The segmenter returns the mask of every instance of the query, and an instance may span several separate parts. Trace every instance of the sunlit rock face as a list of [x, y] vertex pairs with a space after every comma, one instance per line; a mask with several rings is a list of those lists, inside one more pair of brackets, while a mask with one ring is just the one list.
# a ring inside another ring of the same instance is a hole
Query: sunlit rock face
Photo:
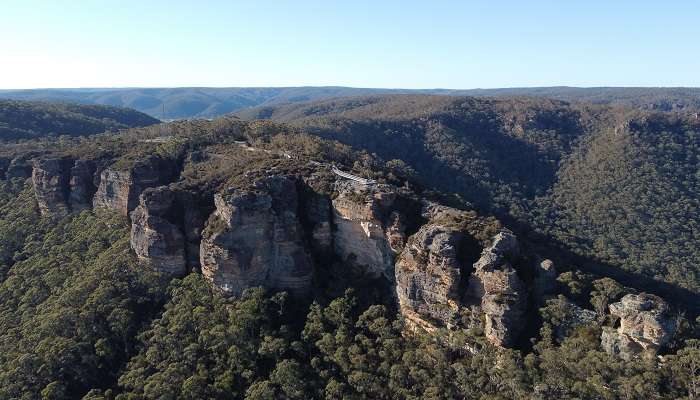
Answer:
[[201, 268], [205, 277], [211, 281], [215, 288], [227, 295], [239, 295], [248, 287], [261, 286], [281, 290], [288, 290], [297, 294], [306, 294], [310, 289], [313, 270], [311, 259], [304, 246], [302, 226], [300, 222], [296, 179], [284, 176], [273, 176], [257, 183], [253, 189], [230, 189], [215, 196], [216, 210], [210, 218], [204, 231], [200, 249]]
[[458, 231], [444, 226], [427, 223], [418, 232], [410, 237], [396, 264], [396, 290], [401, 312], [412, 328], [419, 327], [431, 329], [433, 325], [441, 325], [449, 328], [457, 324], [461, 305], [459, 289], [462, 272], [462, 266], [458, 258], [459, 247], [464, 235]]
[[150, 266], [155, 270], [175, 276], [183, 276], [187, 271], [187, 267], [185, 251], [185, 238], [179, 227], [167, 219], [179, 211], [175, 207], [175, 195], [167, 186], [148, 189], [141, 194], [139, 204], [131, 214], [132, 225], [131, 230], [131, 246], [139, 260]]
[[484, 250], [480, 258], [474, 265], [474, 271], [469, 281], [468, 297], [479, 304], [485, 318], [484, 334], [489, 341], [496, 345], [508, 347], [512, 346], [525, 325], [525, 313], [527, 305], [527, 289], [509, 260], [516, 258], [519, 252], [519, 247], [516, 237], [510, 232], [505, 230], [495, 236], [492, 245]]
[[174, 161], [152, 156], [140, 161], [126, 170], [119, 170], [112, 168], [107, 168], [101, 172], [99, 185], [93, 200], [93, 207], [98, 208], [108, 208], [116, 210], [126, 216], [138, 205], [140, 193], [147, 188], [168, 184], [176, 177], [178, 172]]
[[70, 179], [70, 171], [72, 164], [72, 159], [53, 158], [51, 159], [40, 159], [34, 160], [32, 167], [32, 182], [38, 207], [42, 215], [66, 212], [70, 209], [69, 203], [70, 189], [69, 185]]
[[643, 293], [625, 295], [619, 302], [608, 305], [612, 316], [619, 319], [617, 328], [607, 327], [603, 329], [601, 340], [602, 346], [608, 353], [620, 356], [625, 359], [631, 359], [640, 355], [654, 356], [657, 351], [671, 339], [676, 331], [677, 321], [671, 314], [668, 304], [658, 296]]
[[375, 185], [367, 186], [348, 181], [338, 183], [336, 189], [338, 194], [332, 201], [333, 220], [335, 227], [333, 234], [334, 249], [336, 254], [342, 259], [359, 266], [363, 266], [368, 273], [375, 276], [383, 276], [390, 280], [394, 280], [394, 261], [397, 254], [402, 250], [405, 239], [405, 233], [402, 224], [402, 215], [394, 209], [397, 194], [394, 189], [385, 185]]

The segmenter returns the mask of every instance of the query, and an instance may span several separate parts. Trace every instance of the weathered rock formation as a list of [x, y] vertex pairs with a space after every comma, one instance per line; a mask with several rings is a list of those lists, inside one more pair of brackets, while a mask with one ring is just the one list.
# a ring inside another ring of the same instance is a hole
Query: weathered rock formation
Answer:
[[216, 210], [209, 220], [202, 239], [200, 251], [201, 268], [204, 275], [219, 290], [228, 295], [240, 295], [246, 288], [260, 286], [302, 294], [307, 293], [310, 288], [313, 270], [311, 258], [306, 251], [303, 241], [303, 232], [298, 213], [299, 203], [296, 178], [282, 176], [274, 176], [260, 181], [251, 189], [231, 189], [215, 196]]
[[96, 187], [94, 183], [96, 167], [93, 161], [87, 160], [75, 160], [70, 172], [69, 193], [69, 202], [72, 210], [77, 211], [91, 207], [93, 197], [96, 191]]
[[51, 158], [53, 159], [38, 159], [33, 161], [32, 176], [32, 182], [34, 189], [35, 196], [41, 214], [45, 215], [53, 213], [67, 212], [69, 209], [70, 183], [70, 171], [73, 161], [70, 159]]
[[643, 293], [625, 295], [620, 302], [609, 304], [609, 310], [613, 317], [619, 318], [617, 328], [609, 327], [604, 327], [601, 339], [602, 346], [608, 353], [620, 356], [625, 359], [631, 359], [639, 355], [653, 355], [672, 338], [676, 330], [677, 320], [671, 315], [668, 304], [657, 296]]
[[435, 224], [428, 223], [409, 239], [396, 264], [396, 290], [402, 315], [412, 327], [420, 327], [429, 331], [433, 330], [435, 325], [451, 328], [458, 323], [461, 305], [459, 288], [463, 268], [458, 258], [459, 248], [464, 234], [452, 228]]
[[383, 276], [390, 280], [394, 280], [394, 259], [401, 250], [405, 241], [405, 234], [401, 219], [404, 217], [395, 210], [395, 203], [397, 196], [396, 189], [386, 185], [375, 185], [367, 186], [348, 181], [338, 182], [336, 189], [339, 194], [332, 201], [335, 229], [333, 237], [335, 251], [342, 259], [364, 267], [369, 274], [376, 276]]
[[315, 175], [312, 175], [304, 179], [300, 189], [304, 221], [303, 222], [308, 228], [310, 235], [309, 240], [314, 251], [321, 255], [326, 256], [331, 254], [333, 250], [332, 215], [330, 197], [320, 194], [323, 190], [322, 186], [323, 184], [321, 179]]
[[484, 333], [487, 339], [496, 345], [508, 347], [512, 346], [525, 325], [524, 315], [527, 307], [527, 289], [509, 260], [514, 259], [519, 253], [518, 243], [515, 236], [510, 232], [505, 230], [496, 235], [491, 246], [483, 250], [481, 257], [474, 265], [474, 271], [469, 280], [469, 287], [467, 293], [468, 301], [475, 303], [479, 306], [485, 317]]
[[6, 179], [10, 179], [19, 178], [25, 179], [31, 177], [32, 173], [32, 167], [29, 161], [22, 157], [14, 157], [10, 162], [5, 173]]
[[154, 156], [150, 156], [138, 162], [127, 170], [119, 170], [112, 168], [108, 168], [102, 171], [98, 188], [93, 200], [93, 207], [98, 208], [109, 208], [117, 210], [125, 216], [138, 205], [139, 196], [144, 189], [164, 185], [173, 181], [179, 172], [174, 161]]
[[177, 276], [183, 276], [187, 271], [185, 248], [185, 238], [179, 227], [168, 220], [174, 218], [175, 208], [175, 195], [167, 186], [147, 189], [141, 194], [139, 204], [131, 214], [132, 225], [131, 232], [131, 246], [139, 259], [158, 271]]

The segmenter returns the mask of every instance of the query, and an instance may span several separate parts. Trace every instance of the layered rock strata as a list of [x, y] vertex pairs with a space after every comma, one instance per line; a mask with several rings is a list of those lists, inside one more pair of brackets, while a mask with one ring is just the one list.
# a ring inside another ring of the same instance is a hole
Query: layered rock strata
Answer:
[[516, 237], [510, 231], [504, 230], [495, 236], [492, 245], [484, 250], [480, 258], [474, 265], [474, 271], [469, 280], [469, 287], [466, 295], [478, 304], [485, 317], [484, 336], [495, 345], [507, 347], [512, 346], [525, 325], [524, 317], [527, 306], [527, 288], [510, 262], [518, 256], [519, 248]]
[[370, 275], [383, 276], [393, 282], [394, 276], [394, 261], [397, 254], [401, 250], [405, 241], [405, 233], [401, 221], [402, 217], [395, 209], [395, 203], [397, 196], [395, 189], [387, 185], [375, 185], [367, 186], [348, 181], [338, 182], [336, 189], [338, 195], [332, 200], [333, 216], [335, 230], [333, 235], [335, 252], [341, 259], [365, 268]]
[[402, 315], [413, 327], [421, 327], [430, 331], [437, 325], [452, 327], [458, 323], [461, 306], [459, 288], [462, 272], [462, 266], [458, 259], [459, 246], [464, 235], [458, 231], [444, 226], [428, 223], [409, 239], [396, 264], [396, 291]]
[[227, 295], [239, 295], [248, 287], [261, 286], [279, 290], [287, 290], [299, 294], [306, 294], [310, 289], [313, 270], [311, 259], [305, 248], [298, 204], [297, 182], [293, 177], [273, 176], [258, 182], [252, 189], [231, 189], [215, 196], [215, 211], [209, 219], [201, 241], [200, 254], [201, 266], [204, 276], [211, 281], [214, 287]]
[[169, 221], [175, 212], [175, 195], [168, 187], [164, 186], [145, 190], [141, 195], [139, 204], [131, 214], [132, 225], [131, 232], [131, 246], [139, 260], [149, 265], [155, 270], [176, 276], [183, 276], [187, 271], [185, 248], [185, 237], [177, 225]]
[[47, 215], [53, 213], [67, 212], [69, 210], [70, 182], [70, 169], [72, 165], [72, 160], [68, 159], [39, 159], [33, 161], [32, 176], [32, 182], [34, 189], [35, 196], [41, 215]]
[[107, 168], [101, 172], [99, 186], [93, 200], [93, 207], [98, 208], [109, 208], [114, 209], [124, 215], [128, 215], [138, 204], [139, 196], [144, 189], [167, 184], [174, 180], [178, 172], [174, 161], [154, 156], [150, 156], [126, 170], [120, 170], [112, 168]]

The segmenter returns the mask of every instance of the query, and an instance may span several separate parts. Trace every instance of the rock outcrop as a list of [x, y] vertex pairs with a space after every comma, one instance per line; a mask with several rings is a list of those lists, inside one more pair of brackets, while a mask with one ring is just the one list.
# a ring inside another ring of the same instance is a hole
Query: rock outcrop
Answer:
[[336, 189], [339, 194], [332, 201], [335, 230], [333, 234], [334, 250], [342, 259], [364, 267], [370, 275], [383, 276], [390, 280], [394, 280], [394, 261], [396, 256], [402, 249], [405, 238], [401, 220], [403, 218], [394, 208], [397, 195], [395, 189], [387, 185], [374, 185], [368, 186], [349, 181], [338, 182]]
[[553, 261], [548, 259], [544, 259], [538, 258], [534, 266], [534, 271], [533, 294], [536, 300], [541, 304], [543, 304], [546, 297], [554, 293], [556, 290], [557, 280], [556, 282], [557, 275], [557, 271]]
[[54, 213], [66, 213], [69, 209], [70, 183], [70, 174], [73, 161], [71, 159], [59, 158], [54, 158], [50, 159], [37, 159], [33, 161], [32, 176], [32, 182], [37, 203], [41, 214], [46, 215]]
[[87, 160], [75, 160], [70, 171], [70, 180], [69, 184], [70, 188], [69, 203], [72, 210], [77, 211], [92, 207], [92, 199], [96, 191], [96, 187], [94, 183], [96, 167], [93, 161]]
[[175, 207], [175, 195], [167, 186], [145, 189], [141, 195], [139, 204], [131, 214], [132, 225], [131, 232], [131, 246], [139, 260], [149, 265], [155, 270], [176, 276], [183, 276], [187, 271], [186, 255], [185, 248], [186, 244], [184, 235], [178, 226], [170, 221], [178, 211]]
[[117, 210], [123, 215], [127, 215], [138, 205], [139, 196], [144, 189], [164, 185], [173, 181], [178, 173], [177, 167], [174, 161], [154, 156], [150, 156], [143, 160], [138, 162], [127, 170], [120, 170], [112, 168], [108, 168], [102, 171], [98, 188], [93, 200], [93, 207], [98, 208], [109, 208]]
[[13, 179], [18, 178], [25, 179], [31, 177], [32, 173], [32, 166], [28, 160], [22, 157], [14, 157], [10, 162], [5, 173], [6, 179]]
[[437, 326], [455, 327], [458, 322], [461, 305], [459, 288], [462, 276], [462, 265], [458, 259], [459, 247], [464, 234], [453, 228], [427, 223], [415, 234], [410, 237], [396, 264], [396, 291], [401, 312], [409, 325], [431, 331]]
[[672, 338], [676, 330], [677, 321], [671, 314], [668, 304], [657, 296], [643, 293], [625, 295], [619, 302], [608, 305], [612, 316], [619, 319], [617, 328], [609, 327], [604, 327], [601, 339], [602, 347], [610, 354], [617, 355], [628, 360], [640, 355], [653, 355]]
[[305, 248], [300, 220], [296, 179], [284, 176], [274, 176], [260, 181], [252, 189], [239, 189], [233, 188], [215, 196], [216, 211], [209, 219], [203, 235], [200, 251], [201, 268], [204, 275], [219, 290], [227, 295], [240, 295], [247, 287], [262, 286], [278, 290], [287, 290], [297, 294], [306, 294], [310, 289], [313, 270], [311, 258]]
[[333, 251], [333, 242], [331, 202], [329, 197], [318, 193], [323, 191], [321, 187], [321, 179], [314, 175], [304, 179], [301, 187], [300, 198], [303, 204], [304, 224], [309, 228], [311, 246], [316, 253], [325, 256], [330, 255]]
[[467, 293], [468, 302], [475, 303], [483, 312], [485, 319], [484, 333], [487, 339], [495, 345], [507, 347], [512, 346], [525, 325], [524, 315], [527, 307], [527, 288], [509, 261], [517, 257], [519, 250], [517, 239], [510, 231], [504, 230], [495, 236], [492, 245], [484, 250], [480, 258], [474, 265], [474, 271], [469, 280], [469, 287]]

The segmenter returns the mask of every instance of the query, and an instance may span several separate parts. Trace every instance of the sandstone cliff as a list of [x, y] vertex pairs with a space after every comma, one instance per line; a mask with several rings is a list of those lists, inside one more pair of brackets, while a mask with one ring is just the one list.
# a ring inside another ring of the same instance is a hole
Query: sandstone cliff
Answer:
[[519, 250], [517, 239], [510, 231], [504, 230], [495, 237], [492, 245], [484, 250], [480, 258], [474, 265], [474, 272], [469, 281], [467, 296], [470, 300], [480, 306], [485, 318], [484, 335], [494, 344], [501, 346], [512, 346], [525, 325], [524, 315], [527, 305], [527, 288], [510, 262], [518, 256]]
[[145, 190], [141, 195], [139, 204], [131, 214], [132, 227], [131, 232], [131, 246], [139, 259], [156, 270], [172, 275], [183, 276], [186, 272], [185, 238], [179, 227], [168, 220], [177, 211], [174, 210], [175, 196], [167, 186]]
[[239, 189], [233, 188], [215, 196], [216, 211], [209, 219], [201, 241], [200, 256], [202, 272], [217, 289], [228, 295], [240, 295], [247, 287], [260, 286], [302, 294], [307, 293], [310, 288], [313, 270], [311, 259], [304, 246], [302, 228], [298, 211], [298, 196], [296, 179], [284, 176], [274, 176], [257, 182], [251, 189]]
[[35, 196], [40, 211], [42, 215], [47, 215], [52, 213], [65, 212], [69, 211], [70, 181], [70, 169], [72, 165], [72, 160], [68, 159], [38, 159], [33, 161], [32, 176], [32, 182], [34, 189]]
[[409, 239], [396, 264], [396, 290], [401, 312], [408, 323], [415, 327], [434, 329], [434, 325], [452, 327], [458, 323], [461, 306], [459, 289], [463, 267], [458, 259], [459, 246], [464, 234], [452, 228], [428, 223]]
[[332, 200], [333, 218], [335, 229], [333, 236], [335, 253], [342, 259], [360, 266], [364, 267], [369, 274], [377, 276], [383, 276], [390, 280], [394, 280], [394, 260], [398, 252], [402, 250], [405, 239], [404, 229], [401, 221], [403, 217], [396, 209], [395, 204], [397, 197], [396, 189], [387, 185], [376, 185], [368, 186], [349, 181], [338, 182], [336, 189], [339, 194]]
[[93, 205], [96, 209], [100, 207], [114, 209], [124, 215], [128, 215], [138, 204], [139, 196], [144, 189], [164, 185], [173, 181], [179, 172], [175, 161], [154, 156], [150, 156], [139, 161], [132, 166], [124, 170], [109, 168], [101, 171], [99, 185], [93, 200]]

